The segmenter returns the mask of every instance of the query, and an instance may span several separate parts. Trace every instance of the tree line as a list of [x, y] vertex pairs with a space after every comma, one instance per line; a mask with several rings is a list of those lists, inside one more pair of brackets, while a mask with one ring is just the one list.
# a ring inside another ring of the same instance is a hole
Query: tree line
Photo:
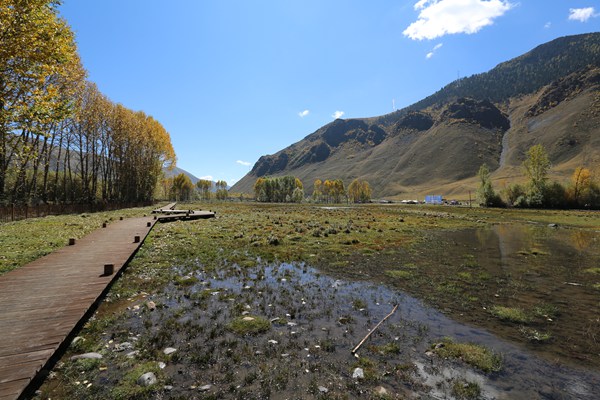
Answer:
[[[317, 203], [340, 203], [350, 201], [356, 203], [365, 203], [370, 201], [372, 193], [368, 182], [364, 180], [356, 179], [352, 181], [347, 190], [342, 180], [339, 179], [323, 181], [319, 179], [314, 181], [312, 195], [310, 200]], [[256, 201], [263, 202], [294, 202], [299, 203], [304, 201], [304, 186], [300, 179], [293, 176], [284, 176], [282, 177], [262, 177], [257, 179], [254, 186], [254, 192]]]
[[99, 91], [95, 84], [87, 80], [87, 74], [80, 61], [72, 31], [64, 20], [58, 16], [59, 0], [0, 0], [0, 203], [64, 202], [68, 203], [119, 202], [152, 201], [163, 167], [175, 164], [175, 155], [168, 132], [158, 121], [140, 111], [133, 111], [120, 104], [115, 104]]
[[481, 206], [492, 207], [551, 208], [560, 209], [576, 208], [600, 209], [600, 184], [594, 180], [591, 171], [587, 168], [580, 166], [576, 168], [572, 175], [571, 180], [566, 186], [556, 181], [550, 182], [547, 176], [551, 166], [547, 153], [542, 145], [538, 144], [529, 149], [525, 160], [522, 165], [523, 170], [528, 180], [526, 184], [522, 185], [517, 183], [508, 185], [503, 191], [502, 196], [494, 190], [490, 177], [490, 172], [486, 164], [480, 167], [478, 174], [480, 182], [477, 192], [477, 200]]
[[187, 201], [200, 199], [208, 202], [213, 196], [218, 200], [227, 200], [229, 196], [229, 192], [227, 188], [227, 182], [223, 180], [219, 180], [214, 183], [215, 189], [214, 194], [212, 190], [213, 184], [212, 180], [200, 179], [194, 185], [189, 177], [183, 173], [181, 173], [173, 177], [162, 179], [162, 191], [161, 196], [166, 199], [178, 201]]

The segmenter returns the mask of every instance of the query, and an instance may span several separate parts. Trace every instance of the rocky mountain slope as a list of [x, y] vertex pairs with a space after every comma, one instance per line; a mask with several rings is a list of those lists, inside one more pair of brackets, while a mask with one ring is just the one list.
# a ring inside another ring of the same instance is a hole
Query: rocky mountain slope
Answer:
[[263, 176], [295, 175], [305, 183], [305, 191], [311, 193], [314, 179], [341, 179], [348, 184], [356, 177], [368, 180], [376, 197], [403, 197], [428, 193], [438, 193], [450, 196], [463, 196], [477, 188], [476, 172], [483, 163], [487, 164], [497, 185], [522, 179], [520, 166], [528, 147], [542, 142], [553, 164], [553, 178], [564, 181], [579, 164], [591, 168], [600, 164], [600, 33], [563, 37], [546, 43], [519, 57], [499, 65], [490, 71], [454, 82], [427, 98], [402, 110], [376, 118], [336, 120], [276, 154], [261, 157], [249, 173], [233, 187], [232, 191], [251, 192], [256, 178]]

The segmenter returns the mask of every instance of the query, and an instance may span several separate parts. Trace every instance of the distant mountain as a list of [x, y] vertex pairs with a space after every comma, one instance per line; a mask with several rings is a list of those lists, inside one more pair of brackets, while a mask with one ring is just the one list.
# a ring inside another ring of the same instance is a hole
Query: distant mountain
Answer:
[[[166, 177], [169, 178], [176, 176], [182, 173], [189, 177], [192, 183], [195, 185], [200, 179], [191, 173], [185, 170], [178, 167], [175, 167], [170, 170], [164, 168], [163, 171]], [[212, 182], [211, 191], [215, 192], [216, 190], [216, 182], [214, 181], [210, 181]], [[228, 185], [226, 188], [228, 190], [232, 187]]]
[[191, 182], [195, 185], [199, 180], [199, 178], [198, 178], [189, 172], [178, 167], [174, 167], [170, 170], [164, 167], [163, 171], [166, 177], [169, 178], [176, 176], [182, 173], [190, 178]]
[[262, 176], [295, 175], [304, 182], [306, 192], [310, 193], [315, 179], [342, 179], [348, 185], [353, 178], [365, 179], [371, 184], [375, 196], [401, 197], [405, 194], [439, 193], [449, 195], [463, 195], [477, 187], [476, 174], [483, 162], [493, 171], [492, 177], [501, 185], [521, 176], [520, 166], [529, 147], [538, 143], [544, 144], [553, 165], [552, 173], [556, 179], [566, 179], [577, 165], [591, 166], [600, 164], [600, 32], [560, 38], [537, 47], [524, 55], [500, 64], [490, 71], [453, 82], [434, 94], [410, 106], [387, 115], [372, 118], [336, 120], [322, 127], [302, 140], [272, 155], [262, 156], [247, 175], [234, 185], [232, 191], [251, 192], [255, 180]]

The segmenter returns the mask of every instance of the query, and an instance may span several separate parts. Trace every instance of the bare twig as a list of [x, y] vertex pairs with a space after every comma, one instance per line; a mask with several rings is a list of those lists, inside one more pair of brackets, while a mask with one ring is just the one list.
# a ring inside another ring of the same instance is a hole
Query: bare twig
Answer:
[[395, 313], [399, 305], [395, 305], [392, 311], [386, 316], [371, 330], [369, 332], [361, 341], [352, 351], [354, 355], [358, 350], [374, 331], [378, 329], [378, 328], [381, 324]]

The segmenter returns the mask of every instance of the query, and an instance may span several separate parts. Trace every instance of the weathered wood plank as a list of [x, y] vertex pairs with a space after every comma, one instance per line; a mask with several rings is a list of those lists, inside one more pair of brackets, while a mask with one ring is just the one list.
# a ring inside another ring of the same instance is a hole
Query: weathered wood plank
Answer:
[[[75, 245], [65, 247], [0, 277], [0, 400], [13, 400], [18, 398], [99, 298], [139, 247], [155, 222], [150, 216], [113, 222], [77, 241]], [[106, 263], [114, 264], [115, 273], [109, 276], [102, 276]], [[134, 236], [140, 236], [140, 242], [135, 243]]]

